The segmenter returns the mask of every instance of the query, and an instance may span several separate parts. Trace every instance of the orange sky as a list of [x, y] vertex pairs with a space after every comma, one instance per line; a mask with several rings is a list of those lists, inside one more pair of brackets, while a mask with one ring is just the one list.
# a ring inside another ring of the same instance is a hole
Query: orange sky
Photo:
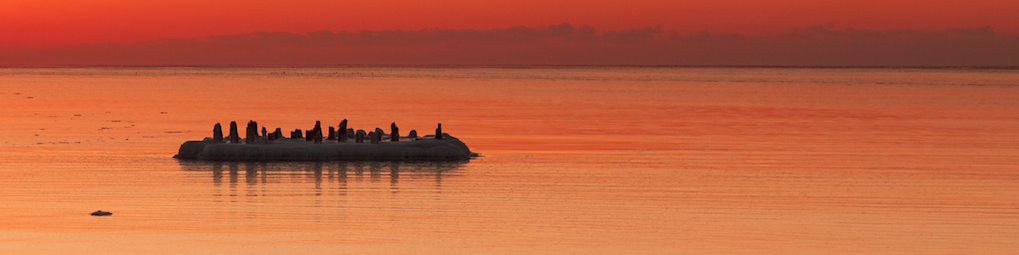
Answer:
[[953, 28], [989, 26], [999, 33], [1019, 35], [1018, 0], [903, 0], [836, 0], [828, 1], [806, 0], [730, 0], [696, 1], [607, 0], [425, 1], [394, 0], [384, 1], [270, 1], [248, 0], [196, 1], [192, 0], [170, 1], [99, 0], [91, 1], [47, 0], [6, 0], [0, 10], [0, 47], [44, 47], [86, 43], [133, 42], [170, 38], [191, 38], [211, 35], [238, 34], [260, 31], [276, 31], [300, 33], [323, 30], [338, 31], [381, 30], [416, 30], [426, 28], [459, 29], [467, 28], [482, 29], [505, 28], [515, 26], [540, 26], [567, 22], [577, 25], [591, 25], [605, 32], [659, 25], [669, 31], [688, 32], [705, 30], [715, 33], [736, 33], [754, 35], [785, 33], [814, 25], [832, 23], [838, 28], [942, 30]]

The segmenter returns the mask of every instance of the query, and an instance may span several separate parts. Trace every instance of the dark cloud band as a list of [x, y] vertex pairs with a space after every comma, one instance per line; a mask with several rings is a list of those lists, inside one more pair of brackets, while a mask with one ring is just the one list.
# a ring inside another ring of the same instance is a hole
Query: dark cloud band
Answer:
[[413, 31], [378, 31], [340, 32], [320, 31], [303, 34], [280, 32], [259, 32], [188, 39], [170, 39], [134, 43], [78, 45], [52, 48], [0, 48], [0, 65], [329, 65], [333, 64], [448, 65], [742, 65], [787, 66], [1019, 66], [1019, 36], [997, 34], [989, 27], [964, 28], [941, 31], [835, 29], [830, 25], [816, 26], [786, 34], [759, 36], [701, 33], [682, 34], [653, 27], [620, 31], [599, 31], [589, 26], [576, 26], [565, 23], [542, 27], [517, 27], [487, 30], [465, 29], [432, 29]]

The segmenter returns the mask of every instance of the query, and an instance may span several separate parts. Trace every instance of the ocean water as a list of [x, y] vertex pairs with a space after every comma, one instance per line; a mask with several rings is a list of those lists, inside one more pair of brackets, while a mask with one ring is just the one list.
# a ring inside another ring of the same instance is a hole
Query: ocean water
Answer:
[[[1019, 71], [988, 69], [867, 69], [578, 67], [490, 68], [326, 67], [319, 68], [93, 67], [85, 68], [0, 68], [0, 249], [2, 254], [789, 254], [1014, 254], [1019, 247]], [[356, 129], [374, 129], [395, 122], [404, 130], [430, 134], [437, 123], [482, 156], [466, 162], [219, 162], [183, 161], [172, 158], [181, 142], [212, 136], [213, 124], [254, 120], [270, 129], [309, 129], [317, 120], [334, 127], [344, 118]], [[95, 210], [113, 211], [110, 217], [89, 216]]]

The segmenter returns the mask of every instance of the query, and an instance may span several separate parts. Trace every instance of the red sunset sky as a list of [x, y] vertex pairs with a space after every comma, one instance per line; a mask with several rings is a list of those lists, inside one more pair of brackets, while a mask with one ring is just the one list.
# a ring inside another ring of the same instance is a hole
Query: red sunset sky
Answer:
[[[1019, 36], [1019, 0], [855, 0], [818, 1], [814, 0], [731, 0], [697, 1], [608, 0], [426, 1], [391, 0], [387, 1], [264, 1], [253, 0], [191, 1], [145, 1], [111, 0], [85, 1], [50, 0], [7, 0], [0, 10], [0, 49], [20, 49], [0, 64], [29, 63], [16, 59], [39, 53], [25, 53], [23, 49], [41, 49], [86, 44], [133, 43], [165, 39], [186, 39], [225, 35], [249, 34], [258, 31], [302, 34], [317, 31], [370, 31], [391, 30], [415, 31], [423, 29], [458, 30], [468, 29], [481, 30], [504, 29], [520, 26], [533, 28], [568, 23], [576, 27], [588, 25], [600, 31], [620, 31], [660, 26], [663, 31], [683, 35], [705, 31], [715, 34], [736, 34], [749, 37], [763, 37], [789, 34], [817, 25], [834, 24], [826, 28], [837, 31], [848, 29], [882, 31], [904, 30], [927, 31], [949, 31], [953, 29], [988, 27], [998, 36]], [[54, 59], [55, 63], [76, 61]]]

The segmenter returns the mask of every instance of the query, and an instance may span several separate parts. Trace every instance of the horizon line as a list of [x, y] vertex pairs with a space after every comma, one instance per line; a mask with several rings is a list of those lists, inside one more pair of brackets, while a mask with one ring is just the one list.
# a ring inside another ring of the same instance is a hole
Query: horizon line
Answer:
[[548, 68], [552, 69], [561, 68], [613, 68], [617, 67], [630, 68], [761, 68], [792, 69], [970, 69], [993, 70], [1019, 70], [1019, 66], [1013, 65], [627, 65], [623, 64], [601, 65], [594, 64], [590, 65], [579, 64], [575, 65], [533, 64], [300, 64], [260, 65], [256, 64], [196, 65], [77, 65], [73, 64], [31, 65], [6, 65], [0, 64], [0, 68], [4, 69], [35, 68], [377, 68], [381, 67], [400, 68]]
[[989, 25], [968, 27], [952, 27], [944, 29], [914, 29], [910, 28], [886, 29], [857, 28], [850, 26], [841, 27], [831, 23], [823, 23], [800, 27], [792, 27], [791, 31], [764, 33], [714, 32], [707, 30], [689, 31], [667, 30], [662, 28], [662, 24], [651, 25], [615, 30], [602, 30], [588, 24], [575, 25], [569, 22], [554, 24], [529, 26], [523, 25], [486, 29], [472, 28], [448, 28], [396, 29], [382, 29], [342, 30], [335, 31], [327, 29], [300, 32], [277, 30], [263, 30], [259, 29], [247, 32], [211, 34], [187, 37], [168, 37], [142, 40], [126, 41], [83, 42], [67, 44], [41, 45], [14, 45], [0, 46], [0, 50], [7, 49], [50, 49], [72, 47], [111, 45], [127, 45], [171, 41], [183, 41], [200, 40], [212, 38], [261, 34], [288, 34], [304, 36], [310, 36], [318, 32], [326, 32], [336, 34], [359, 34], [367, 32], [393, 32], [406, 33], [429, 32], [466, 31], [507, 31], [515, 29], [553, 29], [565, 27], [574, 30], [589, 29], [594, 35], [601, 36], [608, 34], [634, 32], [646, 30], [653, 30], [677, 36], [730, 35], [742, 36], [748, 38], [765, 38], [814, 32], [819, 29], [837, 33], [847, 32], [851, 33], [866, 32], [886, 33], [891, 32], [906, 32], [931, 33], [964, 31], [971, 29], [987, 29], [993, 36], [1006, 37], [1019, 36], [1019, 33], [997, 32], [994, 27]]

